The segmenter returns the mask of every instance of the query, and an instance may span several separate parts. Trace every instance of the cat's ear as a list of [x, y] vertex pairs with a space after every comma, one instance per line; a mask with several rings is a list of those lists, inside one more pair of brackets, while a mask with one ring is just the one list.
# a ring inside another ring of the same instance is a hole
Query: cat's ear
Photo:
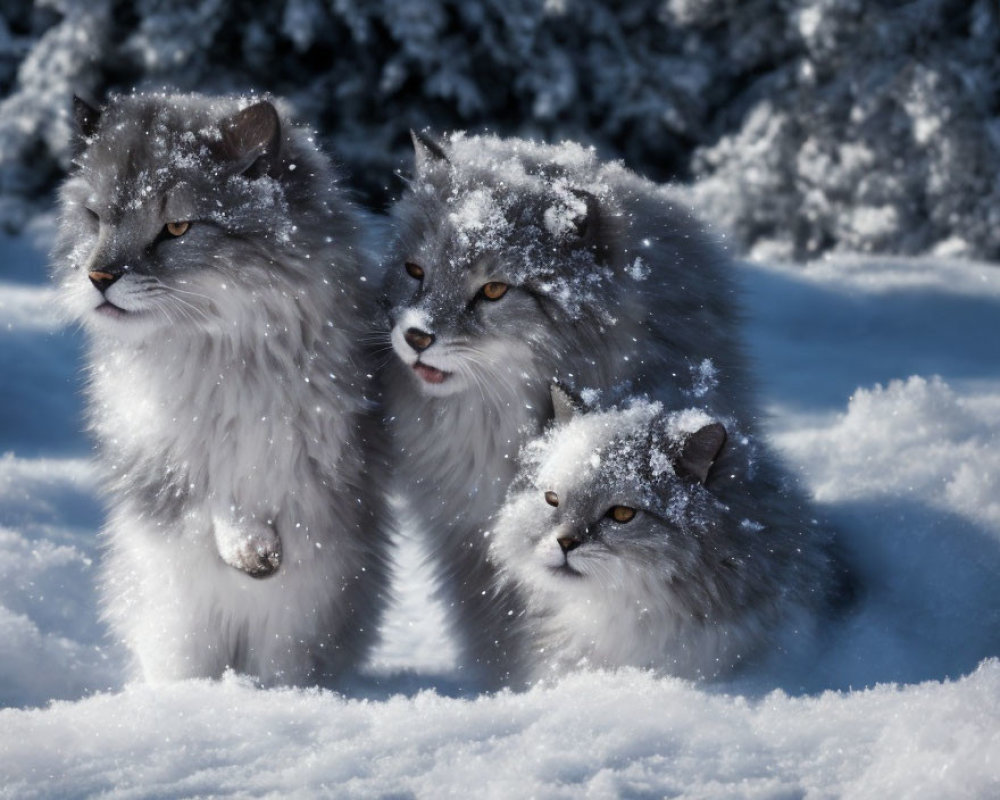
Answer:
[[251, 178], [275, 173], [279, 163], [281, 139], [281, 124], [277, 111], [271, 102], [265, 100], [249, 106], [226, 119], [221, 123], [222, 139], [220, 156], [239, 165], [241, 172]]
[[693, 433], [689, 434], [675, 463], [675, 472], [682, 477], [692, 477], [705, 485], [710, 469], [718, 457], [727, 439], [727, 434], [723, 425], [717, 422], [705, 426]]
[[557, 383], [551, 383], [550, 391], [553, 408], [553, 419], [556, 424], [561, 424], [568, 421], [583, 412], [583, 403], [565, 388]]
[[78, 130], [81, 136], [85, 139], [89, 139], [95, 134], [100, 120], [101, 114], [100, 110], [92, 106], [79, 96], [75, 94], [73, 96], [73, 115]]
[[576, 188], [569, 188], [570, 192], [585, 203], [585, 211], [575, 216], [572, 221], [573, 229], [576, 236], [587, 245], [596, 242], [601, 223], [601, 209], [600, 202], [594, 194], [585, 190]]
[[442, 146], [427, 134], [423, 132], [411, 130], [410, 132], [415, 152], [415, 162], [417, 175], [427, 171], [432, 166], [449, 163], [447, 156]]

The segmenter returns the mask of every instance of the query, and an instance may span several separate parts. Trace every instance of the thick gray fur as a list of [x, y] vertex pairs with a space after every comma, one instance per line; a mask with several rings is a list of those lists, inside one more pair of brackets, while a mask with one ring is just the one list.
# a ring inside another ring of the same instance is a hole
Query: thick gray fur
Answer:
[[[54, 254], [54, 274], [67, 310], [88, 332], [88, 417], [100, 451], [98, 474], [108, 505], [102, 583], [103, 611], [115, 634], [132, 651], [137, 673], [150, 681], [219, 676], [228, 668], [256, 676], [265, 684], [331, 684], [370, 652], [387, 597], [386, 465], [377, 400], [363, 343], [372, 312], [362, 284], [357, 215], [308, 130], [292, 125], [281, 107], [260, 98], [142, 94], [112, 98], [100, 114], [84, 114], [86, 136], [74, 169], [61, 190], [61, 222]], [[87, 275], [118, 277], [101, 292]], [[185, 221], [191, 227], [174, 237], [165, 225]]]
[[[548, 387], [555, 381], [605, 408], [631, 397], [650, 397], [673, 409], [696, 405], [732, 422], [733, 434], [752, 435], [757, 417], [739, 337], [736, 292], [728, 256], [668, 189], [645, 180], [617, 163], [602, 163], [592, 151], [572, 144], [550, 146], [523, 141], [455, 134], [435, 150], [416, 140], [416, 177], [394, 210], [400, 234], [388, 260], [386, 285], [395, 355], [387, 370], [387, 398], [394, 423], [399, 484], [417, 526], [425, 533], [443, 597], [452, 611], [467, 668], [495, 687], [508, 679], [506, 618], [519, 612], [514, 597], [494, 595], [495, 569], [486, 559], [489, 532], [517, 468], [519, 450], [554, 415]], [[435, 335], [434, 343], [420, 353], [405, 338], [410, 327]], [[427, 383], [413, 364], [418, 361], [452, 374], [440, 383]], [[479, 292], [493, 280], [511, 286], [501, 299], [488, 302]], [[408, 261], [423, 270], [423, 280], [414, 279], [404, 266]]]
[[[721, 425], [697, 409], [666, 414], [659, 403], [639, 402], [626, 408], [578, 415], [527, 445], [521, 469], [492, 532], [490, 556], [500, 572], [496, 594], [514, 593], [523, 611], [510, 618], [509, 654], [513, 685], [556, 679], [575, 668], [647, 668], [692, 679], [716, 678], [770, 655], [781, 660], [790, 651], [805, 652], [842, 583], [829, 532], [812, 518], [808, 504], [746, 438], [726, 438]], [[623, 524], [609, 513], [616, 505], [635, 509], [635, 516]]]

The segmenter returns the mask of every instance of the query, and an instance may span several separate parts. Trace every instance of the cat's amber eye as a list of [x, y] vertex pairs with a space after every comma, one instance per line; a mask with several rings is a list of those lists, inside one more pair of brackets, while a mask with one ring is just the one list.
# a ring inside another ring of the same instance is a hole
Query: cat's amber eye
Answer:
[[617, 505], [610, 508], [606, 515], [618, 523], [626, 523], [632, 520], [637, 513], [635, 508], [619, 505]]
[[425, 275], [424, 269], [415, 263], [411, 262], [406, 262], [404, 266], [409, 276], [417, 280], [422, 280]]
[[509, 287], [508, 284], [501, 282], [488, 282], [482, 286], [481, 292], [486, 299], [493, 301], [500, 300], [507, 292]]
[[168, 222], [165, 226], [166, 231], [172, 236], [179, 237], [185, 234], [190, 227], [191, 222], [185, 221], [178, 222]]
[[558, 507], [559, 503], [559, 499], [557, 493], [553, 491], [546, 491], [544, 494], [545, 501], [551, 506]]

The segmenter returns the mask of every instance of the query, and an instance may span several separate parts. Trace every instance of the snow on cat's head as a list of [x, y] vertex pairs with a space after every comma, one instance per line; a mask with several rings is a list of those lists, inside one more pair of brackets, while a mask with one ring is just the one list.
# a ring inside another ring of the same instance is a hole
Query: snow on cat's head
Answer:
[[422, 393], [439, 396], [536, 378], [545, 392], [558, 357], [579, 347], [602, 348], [600, 332], [616, 324], [621, 311], [618, 293], [644, 273], [623, 264], [617, 236], [626, 222], [616, 190], [616, 179], [626, 171], [618, 164], [601, 164], [593, 150], [571, 143], [550, 146], [521, 140], [454, 134], [441, 144], [415, 136], [417, 177], [394, 211], [399, 224], [398, 239], [388, 258], [386, 287], [391, 306], [391, 344]]
[[281, 269], [283, 260], [268, 256], [293, 242], [295, 228], [289, 206], [289, 184], [302, 181], [295, 170], [281, 116], [271, 102], [254, 98], [214, 98], [195, 95], [137, 94], [113, 97], [101, 111], [77, 99], [75, 109], [80, 136], [80, 152], [61, 191], [60, 229], [54, 252], [54, 270], [67, 311], [100, 338], [143, 338], [167, 328], [176, 333], [207, 327], [224, 330], [246, 316], [246, 289], [265, 287]]

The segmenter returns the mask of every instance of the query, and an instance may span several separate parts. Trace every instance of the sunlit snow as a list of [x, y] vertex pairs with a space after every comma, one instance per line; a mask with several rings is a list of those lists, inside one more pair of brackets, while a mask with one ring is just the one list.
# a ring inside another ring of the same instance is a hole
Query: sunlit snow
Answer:
[[61, 329], [45, 279], [43, 257], [24, 239], [4, 238], [0, 246], [11, 264], [0, 287], [0, 437], [0, 701], [0, 797], [182, 795], [576, 797], [659, 796], [738, 797], [990, 797], [1000, 792], [1000, 466], [1000, 385], [996, 356], [1000, 317], [1000, 270], [989, 264], [936, 260], [854, 260], [798, 266], [745, 265], [739, 269], [748, 300], [748, 349], [759, 369], [773, 442], [815, 495], [818, 512], [838, 529], [863, 568], [867, 591], [808, 671], [778, 662], [764, 675], [704, 686], [635, 672], [577, 674], [524, 694], [463, 695], [442, 611], [429, 598], [429, 581], [417, 544], [406, 539], [399, 551], [398, 596], [367, 674], [347, 693], [257, 689], [243, 676], [158, 686], [125, 683], [123, 658], [99, 621], [94, 589], [101, 516], [88, 442], [81, 433], [77, 333]]

